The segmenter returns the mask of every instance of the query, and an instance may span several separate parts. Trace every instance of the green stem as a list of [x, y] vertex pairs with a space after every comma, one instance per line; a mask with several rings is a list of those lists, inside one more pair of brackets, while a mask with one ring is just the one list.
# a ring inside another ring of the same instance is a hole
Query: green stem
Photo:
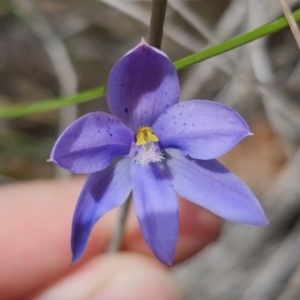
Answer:
[[[199, 52], [178, 60], [173, 63], [178, 71], [179, 70], [200, 62], [242, 46], [255, 40], [271, 34], [283, 29], [287, 27], [288, 23], [285, 17], [281, 18], [266, 24], [246, 33], [242, 34], [223, 42], [219, 44], [206, 49]], [[300, 20], [300, 9], [293, 13], [294, 18], [298, 23]]]
[[[276, 20], [255, 29], [251, 31], [237, 36], [233, 38], [194, 54], [176, 61], [174, 63], [177, 70], [179, 70], [192, 65], [229, 51], [258, 39], [274, 33], [287, 27], [288, 25], [286, 18], [284, 17]], [[37, 113], [41, 113], [58, 109], [65, 106], [86, 102], [105, 95], [105, 87], [102, 86], [95, 89], [83, 92], [74, 96], [54, 99], [27, 104], [19, 105], [13, 105], [0, 108], [0, 119], [9, 119], [26, 116]], [[298, 23], [300, 20], [300, 9], [299, 9], [293, 13], [294, 18]]]

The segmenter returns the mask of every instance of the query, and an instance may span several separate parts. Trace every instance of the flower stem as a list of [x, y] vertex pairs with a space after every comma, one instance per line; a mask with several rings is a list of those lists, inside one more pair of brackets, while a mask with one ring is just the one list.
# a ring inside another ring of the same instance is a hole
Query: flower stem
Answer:
[[108, 248], [108, 252], [117, 252], [121, 247], [125, 225], [129, 210], [131, 202], [131, 197], [132, 195], [131, 192], [124, 204], [121, 206], [120, 211], [118, 222], [116, 225], [115, 231], [113, 235], [112, 239]]
[[[152, 12], [150, 24], [149, 41], [148, 41], [150, 45], [160, 49], [161, 45], [162, 38], [163, 32], [163, 28], [166, 10], [167, 4], [167, 0], [152, 0]], [[117, 225], [110, 244], [108, 248], [108, 252], [116, 252], [120, 249], [122, 242], [125, 226], [126, 220], [128, 215], [129, 209], [131, 202], [131, 193], [128, 198], [122, 206], [121, 209]]]
[[159, 49], [161, 48], [161, 43], [162, 39], [165, 16], [167, 4], [167, 0], [153, 0], [152, 3], [152, 12], [150, 24], [149, 41], [148, 41], [150, 45], [155, 47]]

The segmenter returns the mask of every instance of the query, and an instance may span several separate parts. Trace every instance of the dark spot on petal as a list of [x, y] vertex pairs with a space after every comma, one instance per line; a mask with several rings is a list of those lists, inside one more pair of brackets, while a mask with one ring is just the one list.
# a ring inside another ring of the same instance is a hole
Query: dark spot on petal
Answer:
[[185, 126], [186, 126], [186, 123], [182, 124]]
[[144, 111], [144, 114], [147, 114], [147, 111]]
[[126, 108], [124, 109], [125, 113], [128, 113], [128, 108]]
[[192, 123], [192, 127], [193, 126], [196, 124]]
[[99, 117], [97, 117], [97, 120], [99, 120]]
[[96, 130], [98, 131], [99, 134], [100, 132], [100, 130]]
[[193, 116], [191, 115], [190, 113], [189, 117]]
[[179, 113], [179, 115], [182, 115], [182, 113]]
[[110, 118], [107, 118], [108, 121], [110, 121]]
[[119, 122], [119, 119], [117, 119], [117, 122]]
[[113, 135], [112, 133], [109, 134], [111, 138]]

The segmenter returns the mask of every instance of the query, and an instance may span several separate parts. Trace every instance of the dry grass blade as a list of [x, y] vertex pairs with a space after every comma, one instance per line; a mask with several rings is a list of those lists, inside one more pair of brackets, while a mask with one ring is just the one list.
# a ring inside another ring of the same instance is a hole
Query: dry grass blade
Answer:
[[[281, 89], [275, 86], [274, 80], [275, 76], [270, 62], [269, 55], [266, 49], [266, 39], [261, 39], [250, 44], [248, 47], [250, 51], [250, 57], [254, 73], [259, 83], [257, 87], [260, 93], [261, 98], [270, 122], [276, 131], [287, 141], [295, 141], [298, 139], [300, 124], [298, 116], [299, 112], [299, 108], [288, 100], [288, 98]], [[250, 27], [257, 26], [264, 21], [264, 7], [260, 0], [248, 0], [249, 8], [249, 23]], [[286, 149], [287, 155], [290, 151], [290, 146], [287, 142]]]
[[[21, 17], [32, 31], [40, 40], [52, 64], [59, 86], [61, 96], [70, 96], [76, 94], [77, 88], [77, 76], [71, 60], [67, 51], [63, 43], [60, 39], [54, 32], [48, 22], [35, 7], [33, 2], [29, 1], [22, 1], [14, 0], [13, 2], [16, 13]], [[61, 132], [71, 123], [77, 118], [77, 108], [75, 104], [74, 106], [67, 107], [60, 110], [59, 127], [59, 132]], [[60, 178], [65, 178], [70, 176], [70, 172], [60, 168], [57, 168], [56, 176]]]
[[288, 6], [285, 1], [286, 0], [278, 0], [281, 6], [283, 12], [288, 22], [295, 39], [300, 50], [300, 32], [297, 24]]

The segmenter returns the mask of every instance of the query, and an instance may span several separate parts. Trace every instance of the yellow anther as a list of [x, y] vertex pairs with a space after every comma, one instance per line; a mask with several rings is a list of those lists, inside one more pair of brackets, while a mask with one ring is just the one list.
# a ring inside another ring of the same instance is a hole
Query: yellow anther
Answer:
[[140, 146], [150, 142], [157, 142], [159, 141], [158, 137], [154, 134], [150, 127], [146, 126], [141, 126], [138, 130], [136, 134], [136, 145]]

